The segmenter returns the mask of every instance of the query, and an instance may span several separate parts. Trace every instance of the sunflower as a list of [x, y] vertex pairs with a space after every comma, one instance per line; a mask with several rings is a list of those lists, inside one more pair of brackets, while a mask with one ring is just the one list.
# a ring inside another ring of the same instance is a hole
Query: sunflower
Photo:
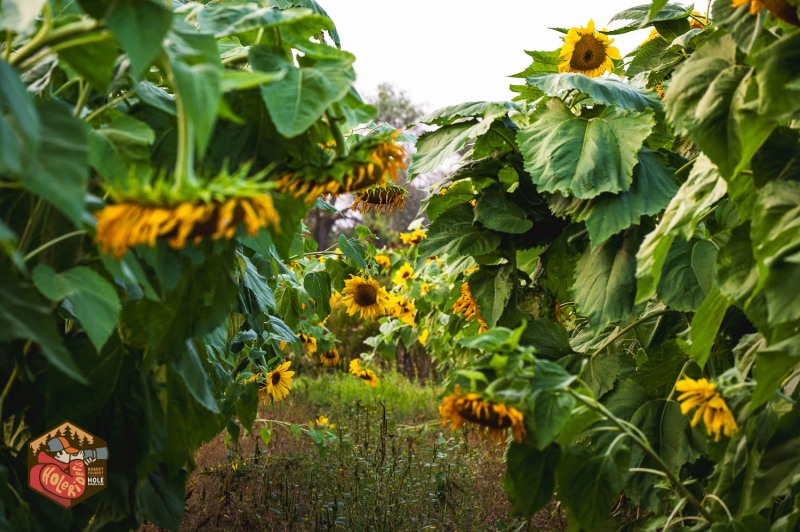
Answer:
[[445, 397], [439, 407], [439, 411], [442, 418], [442, 425], [447, 426], [448, 422], [452, 429], [457, 429], [466, 422], [477, 423], [479, 431], [489, 438], [497, 442], [504, 441], [507, 429], [511, 429], [515, 441], [520, 443], [524, 440], [526, 433], [523, 414], [518, 410], [500, 403], [491, 402], [483, 399], [476, 393], [463, 394], [457, 385], [453, 394]]
[[278, 366], [272, 371], [267, 373], [265, 386], [260, 389], [258, 393], [260, 399], [265, 402], [268, 395], [271, 395], [274, 401], [279, 401], [286, 397], [291, 389], [292, 377], [295, 373], [294, 371], [288, 371], [292, 361], [286, 361]]
[[336, 348], [332, 347], [328, 350], [320, 353], [319, 357], [320, 361], [323, 365], [328, 366], [334, 367], [338, 365], [340, 361], [340, 357], [338, 352]]
[[342, 292], [342, 296], [341, 302], [346, 306], [348, 315], [354, 315], [357, 311], [363, 319], [373, 318], [378, 316], [384, 314], [389, 303], [389, 298], [386, 289], [378, 284], [378, 282], [370, 278], [366, 278], [361, 276], [351, 275], [349, 279], [345, 281], [345, 286]]
[[480, 316], [477, 302], [472, 295], [468, 283], [466, 282], [461, 285], [460, 289], [461, 295], [457, 301], [453, 304], [452, 308], [455, 313], [463, 313], [464, 319], [468, 321], [473, 318], [477, 319], [480, 326], [478, 331], [481, 333], [488, 331], [488, 325], [482, 317]]
[[749, 3], [750, 5], [749, 10], [751, 15], [756, 15], [759, 11], [765, 7], [765, 3], [760, 0], [732, 0], [730, 8], [738, 8], [743, 6]]
[[426, 231], [418, 229], [414, 229], [411, 233], [400, 233], [400, 237], [402, 242], [407, 245], [415, 245], [420, 243], [424, 239], [426, 235]]
[[385, 254], [376, 254], [374, 258], [375, 262], [382, 268], [387, 269], [391, 267], [391, 260], [389, 256]]
[[559, 65], [559, 71], [580, 73], [592, 77], [596, 77], [613, 70], [614, 66], [612, 59], [622, 59], [617, 47], [610, 46], [614, 41], [607, 36], [595, 31], [595, 25], [591, 19], [585, 28], [572, 27], [568, 32], [564, 44], [560, 50], [560, 55], [564, 59]]
[[418, 337], [418, 340], [421, 345], [425, 346], [427, 342], [429, 334], [429, 331], [426, 327]]
[[422, 283], [420, 286], [420, 291], [421, 295], [425, 295], [429, 293], [431, 288], [429, 284], [427, 283]]
[[309, 353], [315, 353], [317, 350], [317, 341], [315, 337], [306, 334], [301, 332], [302, 333], [297, 333], [297, 337], [299, 338], [301, 342], [306, 348]]
[[270, 195], [265, 194], [257, 197], [236, 197], [221, 201], [185, 201], [172, 206], [161, 206], [141, 204], [129, 201], [107, 206], [96, 213], [97, 222], [95, 239], [105, 253], [109, 253], [116, 258], [123, 257], [129, 248], [139, 245], [154, 247], [158, 239], [165, 239], [172, 248], [179, 249], [185, 247], [188, 238], [196, 245], [206, 237], [216, 240], [221, 238], [232, 239], [239, 225], [244, 224], [247, 234], [254, 237], [266, 225], [278, 226], [279, 218]]
[[675, 388], [678, 392], [683, 392], [677, 399], [680, 403], [681, 413], [686, 414], [695, 407], [698, 407], [691, 421], [691, 426], [696, 426], [702, 418], [708, 435], [713, 436], [715, 441], [719, 441], [722, 432], [727, 437], [731, 437], [738, 431], [738, 427], [731, 411], [723, 398], [716, 389], [716, 385], [704, 378], [697, 380], [685, 378], [676, 383]]
[[349, 372], [355, 376], [363, 380], [368, 386], [375, 388], [378, 384], [379, 380], [375, 372], [369, 369], [361, 367], [360, 363], [358, 359], [352, 359], [349, 365]]
[[331, 423], [328, 417], [323, 414], [319, 416], [316, 419], [309, 423], [311, 425], [315, 425], [322, 428], [328, 429], [332, 429], [336, 427], [336, 425]]
[[393, 281], [396, 286], [406, 286], [408, 281], [414, 277], [414, 271], [410, 264], [406, 262], [399, 268], [394, 277]]
[[390, 313], [406, 324], [412, 327], [416, 325], [414, 321], [416, 313], [414, 302], [399, 295], [392, 293], [390, 296]]
[[351, 210], [367, 213], [374, 209], [376, 213], [382, 213], [391, 214], [404, 208], [405, 199], [408, 194], [406, 190], [401, 187], [388, 183], [372, 185], [371, 186], [355, 193], [356, 197], [354, 202], [351, 206]]

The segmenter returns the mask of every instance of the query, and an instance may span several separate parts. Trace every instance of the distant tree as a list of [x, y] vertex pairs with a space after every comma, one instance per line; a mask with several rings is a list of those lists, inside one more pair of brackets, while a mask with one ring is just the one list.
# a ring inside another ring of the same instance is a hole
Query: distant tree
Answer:
[[378, 112], [378, 122], [389, 124], [398, 129], [406, 129], [424, 114], [420, 105], [412, 101], [405, 90], [400, 89], [389, 83], [381, 83], [377, 88], [377, 94], [371, 97], [366, 98], [366, 101], [377, 108]]

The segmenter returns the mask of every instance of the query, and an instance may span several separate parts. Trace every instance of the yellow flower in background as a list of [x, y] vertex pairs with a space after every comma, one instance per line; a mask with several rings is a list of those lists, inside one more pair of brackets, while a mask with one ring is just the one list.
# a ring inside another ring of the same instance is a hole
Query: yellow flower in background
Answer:
[[349, 365], [349, 372], [355, 376], [363, 380], [368, 385], [374, 388], [378, 385], [379, 380], [375, 372], [360, 365], [359, 359], [352, 359]]
[[452, 308], [455, 313], [461, 313], [466, 321], [475, 318], [480, 325], [479, 330], [480, 334], [488, 330], [488, 325], [482, 317], [480, 316], [477, 302], [472, 295], [468, 283], [466, 282], [461, 285], [460, 289], [461, 295], [457, 301], [453, 304]]
[[158, 239], [165, 239], [170, 247], [177, 249], [185, 247], [188, 239], [195, 245], [205, 239], [232, 239], [238, 227], [243, 224], [248, 235], [255, 236], [260, 229], [268, 225], [277, 226], [280, 220], [270, 195], [265, 194], [257, 197], [238, 197], [219, 202], [188, 201], [169, 207], [154, 206], [127, 202], [106, 206], [95, 214], [97, 221], [95, 239], [103, 251], [117, 258], [123, 257], [129, 248], [140, 245], [155, 246]]
[[406, 324], [412, 327], [416, 325], [414, 320], [416, 315], [416, 310], [414, 302], [399, 295], [394, 293], [390, 294], [390, 305], [389, 309], [391, 314], [399, 319]]
[[415, 245], [420, 243], [424, 239], [426, 235], [426, 231], [418, 229], [414, 229], [411, 233], [400, 233], [400, 237], [402, 242], [407, 245]]
[[309, 353], [315, 353], [317, 349], [317, 341], [315, 337], [308, 335], [304, 333], [297, 333], [297, 337], [299, 338], [301, 342], [306, 348]]
[[319, 426], [317, 427], [328, 429], [332, 429], [336, 427], [336, 425], [331, 423], [328, 417], [323, 414], [319, 416], [313, 421], [308, 424]]
[[520, 443], [524, 440], [526, 433], [523, 414], [518, 410], [500, 403], [491, 402], [483, 399], [476, 393], [463, 394], [457, 385], [453, 394], [445, 397], [439, 408], [443, 426], [450, 424], [451, 428], [455, 430], [467, 422], [478, 424], [478, 430], [493, 441], [501, 443], [506, 439], [507, 429], [511, 429], [515, 441]]
[[707, 14], [703, 15], [696, 11], [693, 11], [691, 17], [689, 17], [690, 29], [704, 29], [708, 22]]
[[559, 65], [559, 71], [580, 73], [592, 77], [597, 77], [607, 72], [611, 72], [614, 67], [612, 59], [621, 60], [621, 55], [616, 47], [610, 46], [614, 41], [610, 37], [595, 31], [595, 23], [591, 19], [585, 28], [574, 27], [569, 30], [564, 43], [559, 52], [563, 60]]
[[420, 291], [421, 295], [425, 295], [429, 293], [431, 288], [429, 284], [427, 283], [422, 283], [420, 286]]
[[696, 426], [702, 418], [708, 435], [713, 436], [715, 441], [719, 441], [721, 433], [730, 438], [738, 431], [738, 427], [731, 411], [723, 398], [716, 389], [716, 385], [704, 378], [697, 380], [685, 378], [676, 383], [675, 390], [682, 393], [677, 399], [680, 403], [681, 413], [686, 414], [695, 407], [697, 409], [691, 421], [691, 426]]
[[272, 371], [267, 374], [266, 381], [266, 385], [259, 390], [258, 394], [260, 399], [265, 402], [268, 395], [272, 396], [273, 400], [277, 402], [281, 400], [287, 396], [291, 388], [292, 377], [296, 372], [288, 370], [292, 361], [286, 361], [278, 366]]
[[419, 336], [418, 339], [421, 345], [425, 346], [427, 343], [428, 338], [429, 334], [429, 331], [426, 327]]
[[356, 198], [351, 206], [351, 210], [369, 214], [373, 209], [377, 213], [391, 214], [404, 208], [405, 199], [408, 194], [406, 190], [401, 187], [388, 183], [374, 185], [355, 193]]
[[393, 281], [396, 286], [407, 286], [407, 281], [415, 277], [413, 269], [410, 264], [406, 262], [401, 266], [393, 277]]
[[327, 366], [334, 367], [338, 365], [340, 361], [340, 356], [337, 350], [333, 346], [330, 349], [324, 352], [320, 353], [320, 361], [323, 365]]
[[732, 0], [730, 8], [736, 8], [741, 7], [749, 3], [750, 5], [749, 11], [751, 15], [756, 15], [759, 11], [765, 7], [765, 3], [760, 0]]
[[377, 281], [360, 276], [351, 275], [350, 279], [346, 280], [344, 289], [342, 291], [343, 296], [341, 300], [345, 306], [349, 315], [354, 315], [357, 311], [363, 319], [373, 318], [384, 314], [389, 303], [389, 297], [385, 288], [379, 285]]
[[385, 254], [376, 254], [374, 258], [377, 264], [382, 268], [387, 269], [391, 267], [391, 260], [389, 256]]
[[652, 28], [651, 32], [649, 35], [640, 45], [641, 46], [659, 37], [661, 37], [657, 29], [653, 28]]

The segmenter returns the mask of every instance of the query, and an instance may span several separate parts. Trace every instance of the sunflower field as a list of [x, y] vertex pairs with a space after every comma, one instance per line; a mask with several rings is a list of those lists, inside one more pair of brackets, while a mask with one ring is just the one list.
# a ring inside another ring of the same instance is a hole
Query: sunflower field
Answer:
[[[714, 0], [695, 6], [657, 0], [619, 12], [605, 29], [586, 19], [553, 31], [553, 49], [532, 51], [506, 101], [461, 103], [424, 115], [420, 137], [375, 121], [377, 113], [354, 89], [354, 55], [341, 48], [336, 26], [316, 0], [203, 1], [155, 0], [2, 0], [0, 28], [0, 530], [133, 529], [145, 522], [168, 529], [179, 529], [196, 450], [221, 433], [233, 440], [255, 431], [269, 445], [270, 431], [258, 409], [287, 400], [302, 371], [339, 371], [372, 392], [380, 389], [383, 371], [402, 360], [428, 360], [424, 377], [443, 384], [435, 425], [472, 431], [506, 450], [503, 486], [514, 514], [529, 518], [553, 503], [564, 509], [570, 530], [793, 531], [800, 523], [800, 0]], [[28, 489], [27, 447], [32, 438], [67, 420], [103, 437], [111, 453], [106, 489], [66, 510]], [[303, 223], [310, 211], [338, 212], [337, 202], [351, 197], [352, 211], [389, 218], [405, 206], [409, 182], [457, 160], [456, 169], [429, 187], [416, 221], [389, 246], [361, 224], [322, 250]], [[624, 58], [614, 44], [614, 36], [644, 29], [651, 35]], [[335, 433], [311, 431], [322, 440]]]

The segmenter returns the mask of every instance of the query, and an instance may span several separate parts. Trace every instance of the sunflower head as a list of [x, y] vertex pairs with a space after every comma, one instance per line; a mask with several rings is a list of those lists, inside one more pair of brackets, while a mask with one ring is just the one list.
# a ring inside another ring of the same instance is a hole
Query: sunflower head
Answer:
[[374, 388], [378, 385], [379, 380], [375, 372], [360, 365], [359, 359], [352, 359], [349, 364], [349, 372], [353, 375], [363, 380], [365, 383]]
[[453, 304], [452, 308], [455, 313], [461, 313], [464, 317], [464, 319], [468, 321], [474, 318], [479, 322], [479, 332], [482, 333], [488, 331], [488, 325], [480, 315], [477, 300], [472, 296], [468, 282], [466, 282], [461, 285], [460, 289], [461, 295], [457, 301]]
[[418, 229], [414, 229], [411, 233], [400, 233], [400, 237], [402, 242], [407, 245], [417, 245], [424, 239], [426, 235], [426, 231]]
[[399, 268], [395, 275], [393, 279], [395, 286], [407, 286], [407, 281], [415, 277], [413, 268], [410, 264], [406, 262]]
[[357, 311], [363, 319], [367, 319], [376, 317], [385, 313], [389, 300], [388, 294], [385, 288], [379, 285], [377, 281], [360, 276], [351, 275], [350, 279], [346, 280], [344, 289], [342, 291], [342, 297], [341, 301], [345, 306], [349, 315], [354, 315]]
[[389, 256], [385, 254], [376, 254], [374, 258], [375, 262], [383, 269], [387, 269], [391, 267], [391, 260]]
[[288, 370], [292, 361], [286, 361], [276, 367], [274, 370], [267, 373], [265, 385], [259, 390], [258, 394], [260, 399], [265, 402], [268, 396], [271, 396], [276, 402], [281, 400], [287, 396], [291, 388], [292, 377], [296, 372]]
[[480, 432], [496, 442], [504, 441], [508, 429], [511, 429], [515, 441], [519, 443], [523, 441], [526, 435], [523, 414], [518, 410], [500, 403], [485, 400], [475, 393], [463, 394], [457, 386], [453, 394], [445, 397], [439, 409], [442, 419], [443, 426], [450, 424], [452, 429], [456, 429], [468, 422], [477, 425]]
[[376, 213], [382, 213], [390, 214], [403, 209], [405, 200], [408, 194], [406, 190], [400, 187], [390, 183], [384, 183], [371, 186], [355, 193], [356, 197], [354, 202], [351, 206], [351, 210], [367, 213], [374, 209]]
[[337, 350], [333, 346], [328, 350], [320, 353], [319, 357], [322, 364], [326, 366], [334, 367], [338, 365], [340, 360], [340, 356]]
[[306, 334], [301, 332], [302, 333], [297, 333], [297, 336], [301, 342], [306, 348], [309, 353], [315, 353], [317, 350], [317, 341], [315, 337]]
[[585, 28], [573, 27], [568, 31], [564, 44], [559, 52], [563, 60], [559, 65], [559, 71], [580, 73], [592, 77], [597, 77], [607, 72], [611, 72], [614, 67], [612, 59], [621, 59], [621, 55], [616, 47], [611, 46], [613, 39], [609, 39], [607, 35], [595, 31], [594, 23], [591, 19]]
[[397, 294], [393, 293], [390, 296], [390, 305], [389, 309], [391, 314], [399, 319], [406, 324], [412, 327], [416, 325], [414, 320], [416, 315], [416, 309], [413, 301], [405, 298]]
[[686, 415], [690, 410], [697, 408], [691, 422], [691, 426], [696, 426], [702, 418], [708, 435], [713, 436], [715, 441], [719, 441], [721, 433], [730, 438], [738, 431], [738, 427], [731, 411], [724, 399], [719, 393], [715, 384], [704, 378], [697, 380], [685, 378], [676, 383], [675, 389], [682, 394], [677, 399], [680, 404], [681, 412]]

